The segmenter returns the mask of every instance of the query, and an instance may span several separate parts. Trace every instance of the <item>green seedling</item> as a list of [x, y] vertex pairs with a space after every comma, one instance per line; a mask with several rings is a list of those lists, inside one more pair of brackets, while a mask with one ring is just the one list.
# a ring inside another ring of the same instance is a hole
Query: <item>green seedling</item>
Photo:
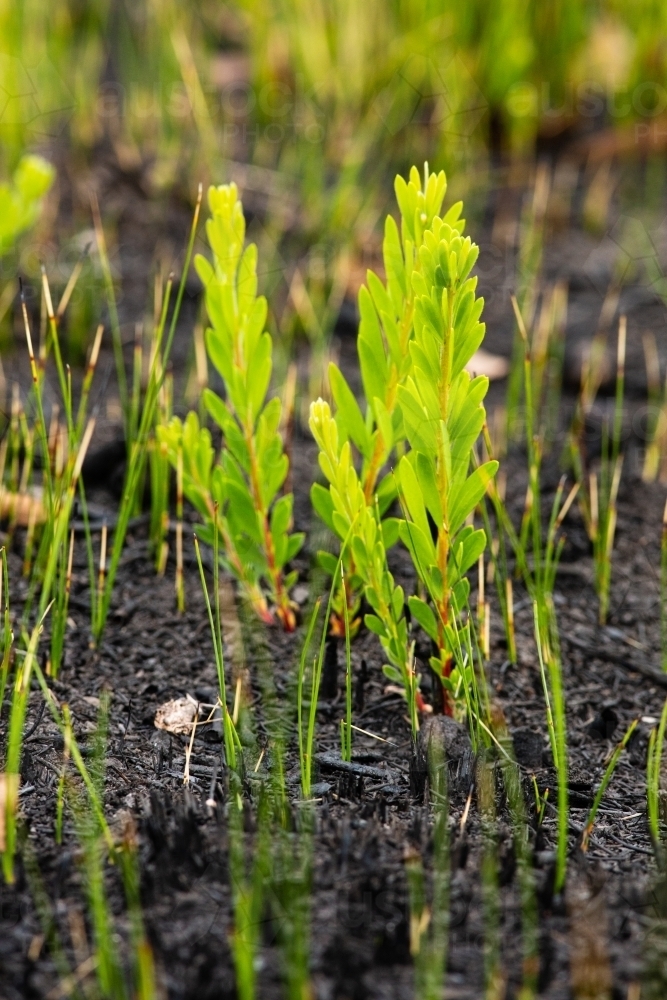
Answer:
[[[392, 216], [386, 216], [383, 249], [386, 284], [372, 271], [367, 271], [367, 285], [362, 286], [358, 298], [360, 318], [357, 346], [365, 403], [364, 414], [339, 368], [332, 363], [329, 367], [329, 381], [336, 408], [336, 422], [341, 445], [349, 440], [358, 451], [361, 461], [359, 480], [366, 505], [379, 507], [383, 515], [395, 494], [394, 478], [389, 472], [380, 478], [390, 457], [402, 446], [404, 435], [397, 395], [398, 387], [404, 383], [411, 369], [410, 343], [413, 335], [414, 308], [413, 271], [422, 267], [418, 251], [423, 242], [425, 232], [439, 212], [446, 192], [445, 172], [430, 174], [426, 163], [423, 182], [414, 166], [407, 183], [400, 175], [395, 178], [395, 191], [401, 214], [401, 232]], [[349, 552], [346, 588], [337, 597], [332, 618], [332, 634], [343, 635], [342, 598], [355, 615], [359, 602], [359, 589], [369, 585], [354, 564], [354, 553]], [[333, 520], [331, 499], [322, 485], [316, 483], [310, 491], [314, 507], [327, 526], [337, 534]], [[459, 201], [446, 214], [447, 221], [461, 233], [465, 224], [459, 217], [463, 205]]]
[[9, 582], [6, 545], [0, 549], [2, 560], [2, 570], [0, 576], [0, 605], [4, 597], [2, 660], [0, 664], [0, 713], [4, 705], [4, 699], [10, 672], [13, 648], [14, 634], [12, 630], [9, 603]]
[[205, 288], [208, 313], [212, 326], [206, 331], [206, 345], [210, 359], [222, 377], [226, 391], [225, 401], [207, 388], [204, 398], [207, 410], [223, 433], [223, 447], [219, 460], [215, 462], [209, 430], [200, 426], [196, 413], [191, 412], [184, 423], [174, 417], [167, 428], [160, 428], [159, 439], [165, 442], [174, 468], [183, 450], [183, 491], [205, 521], [201, 537], [210, 543], [214, 534], [220, 534], [224, 564], [236, 577], [261, 618], [271, 623], [276, 615], [288, 632], [295, 628], [295, 613], [288, 593], [297, 575], [286, 571], [287, 564], [298, 553], [304, 539], [302, 534], [291, 534], [293, 495], [277, 496], [286, 479], [289, 464], [280, 433], [281, 403], [279, 397], [266, 401], [272, 370], [272, 337], [264, 330], [268, 306], [263, 296], [257, 296], [257, 248], [253, 243], [244, 248], [245, 220], [235, 184], [209, 189], [209, 204], [212, 215], [206, 227], [214, 259], [212, 264], [199, 254], [194, 262]]
[[498, 877], [498, 836], [495, 794], [495, 771], [493, 759], [489, 756], [482, 754], [478, 759], [476, 769], [476, 788], [482, 828], [482, 853], [481, 866], [482, 900], [484, 923], [484, 964], [485, 996], [492, 999], [504, 995], [505, 980], [500, 957], [500, 901]]
[[433, 826], [432, 830], [433, 856], [432, 887], [429, 895], [421, 854], [417, 851], [411, 850], [406, 860], [410, 907], [410, 949], [415, 967], [415, 995], [418, 1000], [438, 1000], [442, 997], [446, 972], [450, 917], [449, 910], [450, 872], [448, 814], [447, 764], [441, 747], [430, 742], [428, 749], [429, 788], [433, 811]]
[[647, 757], [647, 803], [648, 823], [656, 859], [660, 865], [664, 865], [663, 848], [663, 839], [661, 835], [661, 782], [662, 758], [667, 720], [667, 699], [661, 713], [658, 728], [651, 731]]
[[286, 1000], [309, 1000], [313, 995], [310, 977], [309, 959], [310, 955], [312, 888], [315, 814], [310, 803], [304, 803], [298, 812], [295, 828], [290, 830], [284, 826], [279, 827], [273, 841], [270, 882], [272, 890], [272, 913], [282, 960], [282, 969]]
[[[349, 612], [346, 600], [343, 605], [345, 643], [345, 658], [346, 662], [345, 681], [345, 699], [346, 711], [345, 720], [341, 719], [341, 758], [348, 762], [352, 760], [352, 674]], [[343, 565], [341, 563], [341, 588], [344, 593], [345, 587]]]
[[7, 739], [7, 745], [3, 773], [5, 788], [4, 842], [1, 850], [3, 875], [7, 885], [15, 882], [14, 864], [17, 842], [17, 820], [20, 768], [23, 740], [23, 731], [31, 687], [32, 674], [35, 667], [39, 641], [43, 628], [44, 620], [49, 609], [47, 608], [33, 629], [24, 649], [20, 651], [13, 688]]
[[570, 460], [581, 485], [580, 506], [588, 534], [593, 546], [595, 574], [594, 581], [599, 603], [599, 624], [606, 623], [609, 607], [613, 550], [617, 519], [617, 499], [623, 464], [621, 448], [623, 412], [627, 320], [623, 315], [619, 320], [615, 398], [611, 430], [605, 425], [603, 429], [601, 462], [599, 475], [594, 471], [587, 474], [582, 439], [584, 416], [592, 404], [600, 381], [601, 361], [599, 355], [604, 342], [592, 346], [588, 371], [583, 374], [581, 395], [570, 436]]
[[117, 573], [129, 524], [136, 507], [137, 498], [144, 476], [148, 454], [148, 442], [155, 423], [155, 417], [160, 391], [165, 379], [193, 251], [196, 236], [202, 192], [200, 187], [176, 299], [165, 341], [165, 333], [170, 300], [171, 282], [167, 283], [160, 318], [155, 335], [153, 353], [137, 435], [130, 448], [126, 474], [108, 570], [106, 574], [104, 591], [99, 605], [93, 632], [95, 639], [99, 643], [104, 630], [110, 607]]
[[590, 838], [601, 802], [623, 751], [627, 746], [640, 720], [636, 719], [631, 723], [622, 739], [614, 749], [610, 756], [601, 782], [588, 815], [583, 833], [581, 846], [583, 851], [587, 851]]
[[[442, 220], [435, 215], [444, 195], [444, 176], [425, 175], [423, 192], [415, 169], [408, 185], [399, 178], [395, 187], [402, 214], [402, 247], [395, 224], [388, 221], [385, 233], [385, 260], [388, 276], [387, 289], [373, 274], [360, 296], [361, 325], [359, 354], [367, 400], [366, 418], [337, 369], [331, 369], [331, 383], [338, 408], [334, 422], [326, 402], [312, 404], [310, 425], [320, 449], [320, 464], [330, 488], [313, 487], [313, 505], [327, 525], [342, 538], [355, 517], [357, 525], [350, 546], [351, 566], [374, 612], [365, 623], [379, 635], [390, 660], [384, 672], [403, 687], [411, 707], [411, 723], [416, 731], [416, 684], [403, 609], [404, 597], [386, 568], [386, 551], [400, 533], [435, 609], [416, 595], [409, 600], [411, 614], [437, 645], [440, 654], [430, 661], [447, 692], [449, 711], [460, 681], [451, 676], [454, 657], [450, 617], [466, 605], [469, 586], [464, 573], [477, 562], [485, 546], [485, 534], [465, 524], [482, 498], [498, 464], [491, 460], [468, 474], [472, 450], [484, 422], [483, 398], [488, 384], [487, 378], [472, 379], [464, 369], [484, 337], [484, 326], [479, 321], [483, 303], [475, 297], [476, 280], [469, 277], [479, 250], [461, 235], [460, 205], [454, 206]], [[390, 474], [376, 490], [378, 473], [404, 435], [413, 450], [399, 462], [398, 479]], [[406, 518], [398, 525], [391, 518], [381, 522], [372, 505], [381, 510], [398, 486]], [[361, 475], [354, 469], [351, 441], [362, 455]], [[429, 515], [438, 529], [437, 542], [432, 541]]]
[[[364, 583], [364, 594], [372, 610], [365, 618], [366, 626], [379, 636], [383, 650], [389, 662], [382, 667], [385, 675], [403, 688], [410, 712], [411, 727], [416, 734], [417, 728], [418, 683], [413, 667], [413, 652], [404, 611], [405, 598], [402, 586], [396, 586], [387, 565], [386, 551], [398, 539], [398, 526], [395, 518], [380, 520], [378, 507], [368, 503], [354, 465], [350, 440], [341, 441], [337, 424], [327, 403], [321, 399], [311, 404], [310, 427], [320, 450], [319, 459], [320, 467], [329, 483], [329, 491], [321, 488], [314, 503], [319, 514], [341, 539], [349, 539], [349, 549], [357, 578]], [[340, 576], [340, 569], [336, 568], [332, 575], [334, 588]]]
[[660, 618], [661, 640], [662, 669], [667, 672], [667, 500], [664, 508], [661, 538], [660, 577]]
[[[501, 708], [494, 703], [491, 710], [493, 730], [499, 746], [498, 764], [501, 774], [511, 823], [520, 897], [522, 942], [522, 980], [520, 1000], [531, 1000], [537, 993], [539, 962], [538, 911], [531, 839], [521, 772], [516, 760], [512, 741]], [[536, 798], [536, 807], [538, 826], [542, 824], [549, 789], [541, 799], [534, 775], [532, 779]]]
[[259, 803], [257, 820], [258, 830], [250, 871], [246, 863], [243, 830], [243, 805], [240, 793], [240, 783], [234, 774], [231, 784], [233, 795], [229, 811], [229, 859], [234, 921], [230, 938], [239, 1000], [255, 1000], [257, 993], [257, 960], [259, 947], [261, 942], [262, 916], [265, 904], [266, 885], [270, 874], [270, 804], [263, 792]]
[[[447, 711], [453, 711], [458, 679], [455, 672], [452, 619], [468, 603], [469, 583], [464, 573], [476, 564], [486, 545], [485, 532], [468, 523], [499, 466], [493, 459], [480, 465], [468, 476], [473, 450], [486, 418], [482, 403], [488, 387], [487, 377], [471, 377], [465, 368], [484, 338], [485, 326], [479, 321], [484, 301], [476, 296], [476, 279], [469, 277], [478, 255], [478, 248], [445, 221], [436, 218], [420, 249], [421, 271], [412, 273], [415, 296], [414, 338], [410, 345], [412, 373], [397, 391], [410, 452], [399, 461], [398, 483], [406, 517], [399, 524], [399, 535], [411, 554], [418, 575], [434, 607], [416, 595], [409, 599], [410, 612], [438, 647], [430, 662], [445, 691]], [[433, 539], [431, 522], [437, 535]]]
[[560, 892], [564, 888], [567, 866], [569, 807], [566, 723], [560, 652], [555, 610], [551, 596], [547, 595], [542, 601], [535, 601], [533, 605], [535, 636], [545, 701], [548, 732], [554, 764], [558, 777], [558, 822], [556, 856], [555, 891]]
[[206, 583], [198, 540], [195, 535], [195, 549], [202, 587], [205, 599], [214, 650], [219, 688], [219, 695], [223, 720], [223, 735], [227, 765], [232, 771], [236, 771], [237, 763], [236, 752], [241, 750], [241, 746], [232, 717], [228, 709], [227, 702], [220, 609], [219, 560], [218, 536], [215, 532], [213, 542], [213, 583], [214, 593], [213, 600], [215, 612], [214, 616]]

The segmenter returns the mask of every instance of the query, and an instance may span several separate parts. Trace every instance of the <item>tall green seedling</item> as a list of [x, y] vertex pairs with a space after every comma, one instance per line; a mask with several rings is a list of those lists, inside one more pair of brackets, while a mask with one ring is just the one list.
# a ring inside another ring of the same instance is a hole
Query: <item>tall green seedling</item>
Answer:
[[465, 368], [484, 339], [485, 328], [480, 319], [484, 301], [476, 295], [476, 278], [469, 276], [479, 254], [478, 247], [447, 222], [436, 217], [419, 252], [421, 270], [413, 272], [412, 281], [415, 297], [414, 336], [410, 346], [412, 369], [405, 383], [397, 389], [406, 436], [412, 450], [398, 464], [398, 482], [406, 516], [399, 525], [400, 536], [412, 556], [415, 568], [431, 602], [414, 595], [408, 600], [411, 613], [438, 647], [430, 662], [446, 691], [446, 708], [451, 712], [460, 695], [461, 673], [454, 665], [453, 619], [466, 605], [470, 584], [464, 575], [478, 560], [486, 545], [485, 532], [469, 523], [499, 465], [493, 460], [480, 464], [469, 473], [473, 450], [486, 419], [483, 401], [489, 384], [486, 376], [472, 377]]
[[[396, 518], [379, 519], [378, 507], [367, 502], [359, 476], [354, 466], [350, 440], [341, 440], [337, 423], [327, 402], [319, 400], [311, 405], [310, 427], [320, 450], [319, 461], [321, 469], [329, 484], [329, 490], [322, 489], [318, 501], [318, 509], [325, 522], [341, 539], [349, 539], [349, 546], [357, 577], [363, 584], [363, 591], [372, 612], [365, 616], [366, 626], [378, 635], [388, 662], [382, 667], [389, 679], [402, 685], [408, 702], [412, 729], [417, 731], [417, 679], [413, 667], [413, 652], [404, 611], [405, 599], [403, 588], [395, 583], [387, 564], [386, 551], [399, 538]], [[334, 572], [334, 586], [341, 572], [337, 568]]]
[[267, 401], [272, 369], [272, 338], [266, 330], [267, 300], [257, 294], [257, 246], [245, 243], [245, 220], [235, 184], [209, 188], [209, 204], [212, 215], [206, 226], [214, 262], [198, 255], [194, 262], [205, 288], [207, 308], [211, 325], [205, 333], [208, 355], [224, 381], [225, 400], [207, 388], [203, 396], [207, 411], [223, 433], [223, 447], [215, 461], [209, 430], [200, 426], [198, 416], [191, 411], [184, 424], [176, 417], [159, 434], [166, 443], [172, 464], [176, 467], [180, 448], [183, 454], [183, 490], [205, 521], [201, 537], [210, 542], [216, 531], [222, 543], [221, 557], [240, 584], [261, 618], [271, 623], [276, 616], [287, 630], [293, 630], [296, 622], [289, 591], [297, 576], [286, 567], [302, 546], [303, 534], [291, 534], [293, 499], [291, 493], [278, 496], [287, 476], [289, 464], [280, 432], [281, 402], [277, 396]]
[[[414, 297], [411, 275], [420, 265], [418, 253], [425, 232], [441, 209], [447, 186], [444, 172], [430, 173], [425, 163], [423, 181], [416, 167], [412, 167], [408, 182], [398, 174], [394, 186], [401, 217], [400, 228], [391, 215], [386, 217], [383, 244], [384, 282], [371, 269], [367, 273], [367, 280], [360, 290], [358, 300], [360, 319], [357, 346], [364, 401], [360, 406], [339, 368], [332, 363], [329, 367], [329, 381], [336, 410], [336, 421], [342, 441], [350, 440], [359, 454], [359, 477], [365, 501], [370, 506], [378, 504], [383, 514], [396, 493], [394, 479], [385, 464], [401, 445], [405, 436], [396, 392], [408, 376], [411, 366], [409, 347], [413, 335]], [[346, 585], [341, 591], [354, 615], [365, 581], [357, 574], [351, 550], [347, 560]], [[311, 494], [315, 508], [327, 524], [330, 506], [324, 486], [315, 483]], [[331, 625], [333, 634], [344, 635], [344, 617], [341, 610], [341, 600], [336, 599]], [[446, 219], [461, 232], [465, 223], [460, 217], [462, 206], [460, 201], [449, 209]]]
[[39, 642], [47, 609], [35, 626], [26, 644], [26, 649], [21, 651], [21, 661], [16, 669], [9, 721], [3, 778], [5, 783], [4, 820], [4, 841], [2, 847], [2, 867], [6, 884], [13, 884], [15, 879], [14, 870], [14, 859], [17, 842], [17, 816], [20, 769], [23, 744], [23, 731], [28, 705], [33, 670], [35, 666]]

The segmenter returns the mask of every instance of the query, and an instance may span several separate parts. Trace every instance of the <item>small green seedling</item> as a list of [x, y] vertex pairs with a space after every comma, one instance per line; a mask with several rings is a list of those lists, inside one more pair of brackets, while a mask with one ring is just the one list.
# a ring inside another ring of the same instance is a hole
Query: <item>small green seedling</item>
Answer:
[[[360, 289], [358, 300], [360, 319], [357, 346], [365, 402], [364, 413], [339, 368], [334, 364], [329, 365], [329, 380], [336, 409], [336, 421], [342, 443], [349, 440], [359, 452], [361, 463], [359, 478], [365, 501], [370, 506], [377, 505], [383, 515], [395, 495], [395, 480], [385, 465], [401, 446], [405, 436], [396, 392], [411, 370], [410, 343], [413, 335], [414, 303], [412, 272], [420, 267], [419, 250], [426, 231], [439, 212], [446, 192], [445, 173], [432, 174], [425, 163], [423, 182], [416, 167], [412, 168], [408, 182], [398, 174], [394, 187], [401, 215], [400, 231], [393, 217], [388, 215], [385, 222], [383, 256], [386, 284], [371, 269], [367, 273], [367, 284]], [[354, 618], [359, 605], [359, 592], [366, 584], [357, 572], [351, 552], [347, 560], [346, 587], [337, 594], [331, 624], [332, 633], [343, 636], [344, 621], [339, 594], [343, 594]], [[323, 520], [335, 531], [330, 518], [331, 505], [321, 484], [314, 484], [311, 494], [314, 507]], [[460, 201], [447, 212], [447, 219], [462, 232], [465, 222], [459, 218], [462, 206]]]
[[211, 326], [206, 333], [207, 354], [225, 382], [225, 400], [206, 388], [203, 399], [208, 412], [223, 433], [223, 448], [216, 461], [209, 430], [201, 426], [196, 412], [191, 412], [183, 423], [177, 417], [159, 431], [159, 438], [166, 443], [172, 465], [177, 468], [181, 452], [183, 456], [183, 491], [205, 522], [198, 534], [211, 545], [216, 531], [222, 543], [221, 557], [262, 619], [271, 623], [276, 615], [287, 631], [295, 629], [296, 620], [289, 592], [297, 577], [285, 569], [302, 546], [303, 534], [291, 534], [293, 498], [291, 494], [278, 495], [287, 477], [289, 463], [280, 433], [281, 403], [278, 397], [266, 400], [272, 373], [272, 337], [266, 332], [267, 300], [257, 294], [257, 247], [253, 244], [245, 245], [245, 220], [235, 184], [209, 189], [209, 204], [212, 214], [206, 227], [213, 254], [213, 264], [199, 254], [194, 261], [206, 291], [206, 300]]
[[631, 723], [622, 739], [614, 749], [610, 756], [601, 782], [588, 815], [582, 838], [582, 851], [587, 851], [590, 838], [595, 822], [601, 801], [608, 786], [623, 751], [627, 746], [640, 720], [635, 718]]
[[426, 234], [420, 252], [421, 270], [412, 274], [415, 295], [414, 338], [410, 345], [412, 368], [406, 383], [397, 390], [406, 436], [412, 450], [398, 463], [398, 480], [405, 519], [399, 524], [400, 537], [410, 552], [418, 575], [433, 605], [415, 595], [409, 599], [410, 612], [438, 647], [430, 662], [445, 690], [449, 712], [459, 697], [459, 671], [453, 666], [455, 642], [452, 633], [452, 619], [466, 606], [470, 584], [464, 574], [477, 562], [486, 545], [486, 534], [469, 523], [499, 465], [493, 460], [480, 464], [469, 474], [474, 447], [486, 419], [482, 402], [488, 387], [488, 377], [471, 377], [466, 368], [484, 338], [485, 328], [480, 319], [484, 301], [476, 295], [476, 278], [469, 277], [480, 250], [446, 221], [436, 218]]
[[[319, 513], [340, 538], [349, 539], [349, 549], [357, 578], [363, 582], [365, 596], [372, 611], [365, 618], [366, 626], [378, 635], [389, 662], [382, 667], [386, 676], [403, 687], [410, 710], [411, 727], [415, 733], [418, 727], [416, 703], [417, 697], [417, 679], [412, 666], [413, 657], [404, 610], [405, 599], [402, 587], [396, 585], [387, 565], [386, 552], [398, 538], [396, 518], [380, 520], [377, 507], [367, 502], [359, 477], [355, 469], [349, 440], [341, 441], [337, 424], [327, 402], [319, 400], [311, 405], [310, 428], [320, 449], [319, 464], [329, 484], [329, 490], [322, 489], [318, 496], [317, 507]], [[340, 575], [340, 569], [333, 572], [334, 586]]]

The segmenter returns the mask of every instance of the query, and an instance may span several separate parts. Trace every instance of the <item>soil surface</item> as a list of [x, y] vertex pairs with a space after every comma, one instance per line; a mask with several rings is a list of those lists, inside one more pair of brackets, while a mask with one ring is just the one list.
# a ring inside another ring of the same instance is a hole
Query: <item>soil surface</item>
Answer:
[[[637, 414], [646, 401], [640, 335], [650, 329], [664, 338], [665, 306], [649, 288], [635, 284], [620, 295], [629, 323], [627, 430], [608, 624], [599, 628], [590, 548], [576, 504], [564, 522], [567, 539], [554, 597], [560, 629], [568, 728], [571, 851], [567, 893], [553, 896], [555, 813], [550, 805], [538, 828], [531, 782], [556, 797], [530, 603], [519, 584], [514, 588], [518, 662], [510, 665], [493, 588], [489, 682], [494, 702], [506, 719], [521, 766], [535, 851], [540, 933], [540, 995], [551, 999], [592, 995], [585, 982], [610, 983], [613, 998], [639, 995], [630, 988], [644, 978], [647, 996], [662, 996], [661, 936], [667, 935], [667, 917], [647, 829], [645, 783], [647, 742], [667, 693], [660, 671], [659, 546], [666, 486], [641, 482], [641, 439]], [[183, 783], [188, 738], [164, 734], [153, 726], [157, 706], [187, 693], [203, 704], [215, 698], [216, 674], [207, 618], [191, 547], [186, 568], [186, 612], [176, 613], [171, 557], [164, 577], [156, 577], [147, 546], [145, 525], [139, 523], [129, 538], [102, 647], [90, 648], [86, 561], [82, 539], [77, 544], [65, 662], [52, 690], [71, 710], [82, 747], [95, 727], [101, 690], [112, 693], [106, 781], [106, 815], [117, 825], [134, 816], [140, 843], [142, 903], [162, 988], [173, 999], [235, 996], [230, 944], [231, 904], [226, 808], [227, 790], [216, 729], [203, 727], [192, 748], [189, 785]], [[377, 639], [363, 630], [353, 644], [355, 725], [382, 739], [354, 732], [355, 775], [337, 765], [339, 720], [344, 712], [343, 650], [330, 649], [318, 716], [317, 817], [310, 924], [314, 994], [323, 1000], [406, 1000], [414, 995], [405, 854], [418, 849], [430, 866], [429, 806], [411, 780], [412, 749], [404, 702], [386, 686]], [[448, 739], [452, 876], [447, 998], [466, 1000], [483, 996], [485, 940], [488, 946], [480, 877], [482, 841], [476, 798], [476, 764], [460, 731]], [[28, 840], [56, 914], [63, 942], [69, 943], [73, 912], [85, 912], [80, 853], [72, 822], [66, 818], [62, 847], [54, 843], [55, 798], [63, 744], [35, 689], [31, 697], [22, 770], [21, 808]], [[228, 671], [240, 682], [253, 717], [245, 748], [248, 789], [256, 788], [267, 768], [267, 690], [274, 689], [282, 706], [288, 704], [302, 637], [260, 627], [236, 604], [232, 583], [224, 581], [223, 613]], [[565, 417], [571, 412], [578, 343], [594, 335], [607, 285], [602, 266], [587, 278], [585, 266], [602, 243], [577, 229], [552, 236], [547, 255], [548, 278], [567, 280], [570, 293], [563, 421], [544, 463], [543, 500], [547, 511], [559, 480]], [[0, 998], [54, 997], [58, 979], [52, 959], [39, 941], [43, 931], [21, 862], [15, 887], [0, 886]], [[498, 795], [499, 937], [508, 997], [515, 996], [520, 979], [520, 909], [509, 817]], [[292, 450], [296, 529], [308, 531], [307, 547], [294, 564], [301, 574], [295, 595], [305, 610], [315, 594], [310, 565], [323, 533], [314, 525], [307, 492], [316, 473], [315, 445], [297, 426]], [[508, 355], [512, 321], [507, 299], [510, 277], [482, 273], [482, 292], [487, 294], [488, 349]], [[610, 752], [634, 718], [640, 721], [603, 800], [587, 855], [578, 850], [583, 825]], [[284, 996], [274, 924], [267, 921], [263, 931], [259, 996]], [[526, 455], [516, 450], [504, 461], [509, 509], [518, 524], [526, 491]], [[111, 509], [123, 449], [91, 485], [92, 504]], [[287, 784], [292, 801], [300, 796], [298, 750], [294, 738], [287, 748]], [[409, 559], [395, 551], [391, 565], [409, 593], [416, 587]], [[354, 338], [342, 333], [337, 343], [342, 365], [354, 381]], [[118, 875], [109, 871], [109, 888], [121, 930], [126, 927]], [[9, 576], [20, 581], [22, 539], [16, 535]], [[422, 636], [417, 648], [429, 699], [428, 647]], [[489, 413], [503, 398], [504, 382], [489, 393]], [[247, 810], [248, 844], [252, 844], [253, 810]], [[0, 741], [6, 733], [7, 709], [0, 721]], [[495, 246], [490, 226], [485, 250]]]

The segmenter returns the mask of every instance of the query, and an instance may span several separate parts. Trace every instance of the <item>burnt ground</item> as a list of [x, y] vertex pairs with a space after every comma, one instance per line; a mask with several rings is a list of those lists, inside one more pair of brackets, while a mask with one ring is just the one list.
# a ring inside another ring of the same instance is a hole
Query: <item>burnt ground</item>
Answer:
[[[497, 602], [493, 593], [489, 686], [515, 740], [533, 833], [540, 934], [540, 996], [551, 998], [598, 995], [585, 984], [612, 982], [612, 997], [638, 996], [631, 987], [649, 975], [644, 996], [664, 996], [659, 959], [662, 905], [646, 822], [645, 772], [648, 735], [661, 711], [666, 691], [646, 676], [646, 667], [660, 665], [659, 548], [665, 486], [640, 482], [641, 443], [636, 416], [645, 400], [640, 334], [664, 331], [664, 307], [648, 288], [637, 286], [624, 291], [630, 334], [626, 460], [620, 494], [610, 616], [606, 628], [598, 628], [590, 549], [576, 507], [565, 521], [567, 540], [555, 594], [561, 638], [570, 755], [571, 855], [566, 898], [552, 895], [555, 819], [550, 809], [538, 830], [530, 787], [533, 773], [541, 790], [554, 788], [529, 599], [517, 583], [515, 591], [518, 663], [508, 664]], [[183, 783], [186, 739], [157, 731], [153, 722], [158, 705], [187, 693], [204, 702], [215, 692], [216, 676], [206, 614], [191, 550], [186, 575], [187, 612], [176, 614], [171, 559], [164, 578], [156, 578], [140, 524], [128, 539], [109, 623], [100, 650], [90, 648], [86, 563], [82, 544], [77, 547], [65, 662], [52, 690], [71, 707], [77, 736], [84, 747], [95, 726], [101, 689], [112, 693], [107, 764], [106, 807], [109, 820], [120, 823], [129, 811], [139, 830], [142, 903], [164, 994], [174, 998], [235, 996], [230, 947], [230, 877], [226, 825], [227, 793], [215, 731], [195, 739], [188, 788]], [[389, 1000], [413, 996], [405, 858], [406, 847], [420, 850], [429, 866], [428, 808], [410, 789], [411, 748], [403, 701], [387, 690], [375, 637], [364, 632], [354, 641], [355, 724], [392, 742], [387, 744], [355, 732], [356, 760], [371, 770], [354, 778], [320, 762], [310, 923], [312, 974], [316, 997]], [[63, 745], [35, 690], [31, 697], [22, 774], [21, 814], [65, 943], [70, 940], [71, 913], [85, 911], [80, 852], [72, 822], [66, 819], [63, 846], [54, 843], [55, 792]], [[465, 1000], [483, 996], [485, 924], [480, 873], [482, 843], [475, 797], [463, 833], [461, 820], [476, 773], [462, 740], [450, 748], [451, 920], [447, 997]], [[287, 705], [301, 638], [258, 628], [236, 604], [228, 584], [223, 604], [228, 667], [244, 684], [255, 731], [248, 738], [246, 770], [253, 771], [267, 738], [264, 694], [270, 682]], [[21, 862], [15, 887], [0, 887], [0, 998], [47, 997], [58, 981]], [[575, 232], [571, 252], [557, 234], [547, 268], [571, 283], [566, 364], [576, 355], [576, 343], [595, 332], [605, 276], [581, 277], [597, 242]], [[502, 965], [511, 997], [519, 981], [519, 907], [509, 819], [499, 794], [498, 869]], [[319, 752], [336, 751], [343, 703], [342, 651], [330, 656], [318, 717]], [[603, 801], [587, 856], [577, 850], [580, 832], [609, 752], [634, 718], [641, 720]], [[317, 547], [307, 492], [315, 470], [314, 444], [297, 430], [293, 448], [296, 528], [310, 531], [309, 545]], [[488, 298], [489, 349], [507, 352], [510, 323], [502, 275]], [[274, 926], [265, 921], [259, 996], [283, 996]], [[509, 503], [516, 524], [522, 510], [526, 485], [525, 456], [517, 450], [505, 460]], [[550, 503], [560, 474], [561, 432], [547, 457], [543, 473], [545, 510]], [[301, 602], [312, 599], [311, 549], [298, 558]], [[287, 780], [291, 799], [299, 797], [296, 739], [287, 748]], [[117, 874], [109, 871], [109, 889], [121, 931], [126, 926]], [[408, 560], [396, 552], [392, 565], [407, 588], [415, 586]], [[354, 340], [341, 336], [339, 350], [345, 370], [353, 371]], [[113, 492], [102, 476], [92, 500], [108, 507]], [[10, 576], [19, 581], [22, 538], [17, 535]], [[502, 399], [503, 384], [491, 386], [489, 410]], [[422, 670], [428, 697], [428, 666]], [[573, 404], [566, 392], [563, 411]]]
[[[165, 991], [172, 997], [234, 995], [229, 948], [230, 904], [223, 778], [217, 782], [215, 816], [205, 806], [219, 753], [215, 733], [195, 739], [189, 788], [182, 786], [186, 739], [156, 731], [153, 722], [157, 705], [186, 693], [207, 702], [215, 688], [215, 668], [199, 582], [191, 562], [187, 577], [187, 612], [180, 618], [174, 609], [172, 565], [163, 579], [156, 579], [140, 529], [128, 542], [108, 630], [99, 651], [88, 647], [85, 554], [78, 550], [65, 663], [53, 691], [71, 706], [81, 744], [95, 727], [100, 689], [112, 692], [106, 803], [111, 820], [129, 810], [136, 818], [140, 832], [144, 911]], [[570, 519], [569, 540], [555, 595], [561, 633], [568, 722], [573, 851], [609, 751], [634, 717], [642, 720], [604, 799], [587, 858], [573, 852], [567, 900], [554, 899], [550, 889], [555, 822], [549, 813], [537, 835], [536, 869], [542, 938], [541, 983], [544, 997], [570, 997], [568, 958], [575, 943], [579, 961], [610, 962], [618, 997], [640, 977], [655, 874], [645, 815], [646, 738], [666, 694], [630, 666], [659, 663], [658, 538], [665, 489], [628, 478], [622, 488], [609, 625], [599, 630], [583, 529], [576, 512]], [[354, 780], [321, 766], [312, 904], [312, 963], [317, 995], [327, 997], [408, 997], [412, 995], [404, 853], [407, 843], [428, 851], [427, 809], [410, 794], [410, 736], [401, 697], [386, 693], [378, 647], [367, 633], [354, 642], [355, 724], [393, 742], [392, 746], [355, 733], [354, 748], [362, 762], [388, 773]], [[67, 822], [63, 847], [54, 846], [55, 784], [62, 753], [56, 729], [45, 714], [25, 746], [21, 803], [27, 832], [67, 940], [67, 913], [83, 904], [74, 827]], [[479, 823], [474, 805], [463, 838], [457, 832], [475, 769], [456, 758], [451, 762], [452, 886], [448, 996], [481, 996], [484, 923], [481, 906]], [[508, 665], [498, 613], [494, 613], [489, 679], [494, 699], [504, 713], [527, 777], [534, 772], [540, 788], [553, 787], [530, 604], [517, 586], [516, 605], [518, 664]], [[262, 680], [268, 670], [285, 699], [298, 653], [300, 638], [258, 631], [235, 613], [228, 588], [225, 618], [228, 664], [249, 683], [259, 742], [248, 749], [249, 764], [256, 762], [263, 737]], [[0, 890], [2, 997], [45, 996], [54, 986], [54, 969], [47, 955], [28, 959], [31, 943], [42, 931], [20, 865], [18, 885]], [[515, 986], [518, 965], [516, 884], [507, 815], [500, 814], [499, 845], [504, 969]], [[324, 678], [337, 692], [320, 703], [319, 751], [337, 751], [344, 668]], [[279, 995], [278, 962], [268, 929], [260, 996]], [[293, 740], [286, 759], [289, 793], [298, 799], [298, 755]], [[521, 463], [509, 460], [508, 476], [520, 497]], [[41, 695], [33, 693], [27, 727], [36, 722]], [[308, 564], [303, 558], [301, 600], [306, 599]], [[396, 566], [408, 587], [411, 578], [405, 559]], [[582, 925], [591, 938], [581, 951]], [[122, 909], [117, 886], [112, 897]]]

